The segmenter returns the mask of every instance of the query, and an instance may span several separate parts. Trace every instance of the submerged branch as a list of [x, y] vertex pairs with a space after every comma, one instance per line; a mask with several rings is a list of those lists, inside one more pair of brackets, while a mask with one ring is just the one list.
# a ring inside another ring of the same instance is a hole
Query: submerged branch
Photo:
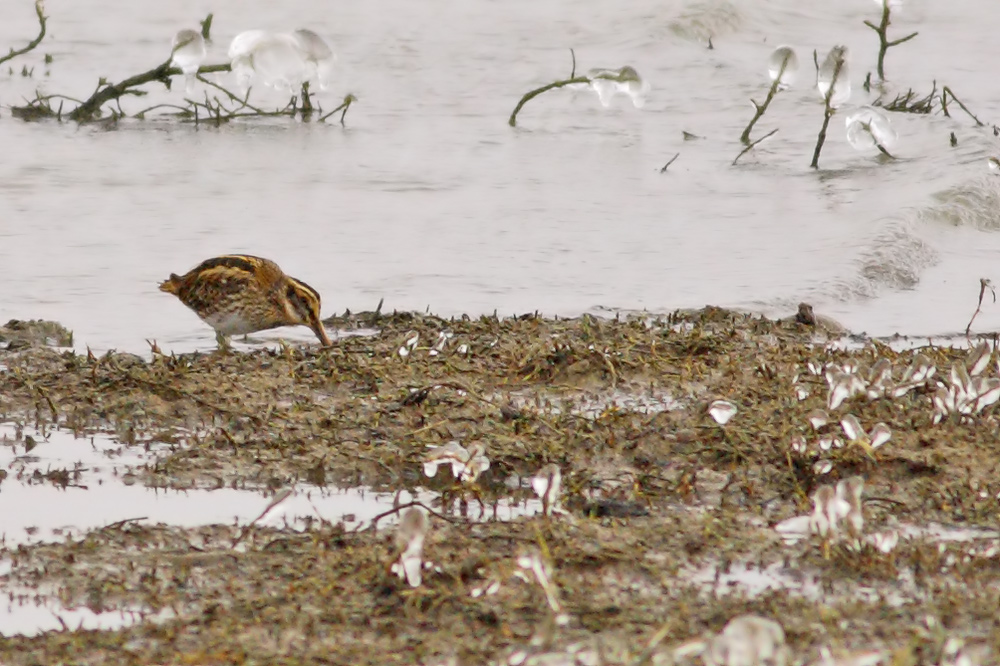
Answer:
[[750, 145], [750, 134], [757, 121], [763, 116], [772, 100], [779, 90], [780, 85], [792, 55], [790, 51], [782, 61], [780, 69], [777, 75], [774, 79], [763, 104], [758, 104], [752, 98], [751, 101], [755, 108], [755, 114], [745, 129], [740, 138], [741, 142], [746, 145]]
[[777, 132], [778, 128], [775, 129], [746, 146], [736, 157], [730, 166], [735, 166], [740, 158], [759, 144]]
[[44, 9], [42, 0], [36, 0], [35, 4], [35, 8], [40, 28], [39, 35], [22, 49], [15, 51], [12, 47], [9, 53], [5, 56], [0, 57], [0, 64], [31, 51], [39, 45], [43, 39], [46, 33], [46, 26], [47, 18], [44, 13]]
[[678, 159], [680, 153], [676, 153], [660, 170], [661, 174], [666, 172], [669, 167]]
[[341, 125], [344, 125], [344, 120], [347, 111], [351, 104], [357, 101], [357, 98], [352, 94], [347, 94], [341, 104], [330, 112], [320, 117], [318, 121], [323, 122], [338, 111], [341, 111], [341, 116], [339, 120]]
[[[172, 61], [168, 60], [155, 68], [128, 78], [116, 84], [99, 85], [91, 97], [69, 114], [70, 119], [80, 122], [87, 121], [99, 116], [101, 108], [104, 104], [130, 94], [140, 96], [147, 93], [133, 88], [155, 81], [161, 82], [169, 89], [171, 85], [171, 78], [182, 74], [181, 70], [170, 65]], [[231, 71], [231, 66], [227, 63], [199, 67], [198, 74]]]
[[588, 84], [592, 81], [587, 77], [573, 77], [573, 78], [557, 81], [551, 83], [528, 92], [522, 97], [514, 109], [508, 121], [509, 126], [516, 127], [516, 119], [517, 115], [526, 103], [538, 95], [550, 90], [559, 88], [574, 84]]
[[947, 109], [948, 97], [949, 96], [976, 122], [977, 126], [983, 126], [986, 124], [979, 120], [977, 116], [971, 112], [957, 96], [953, 92], [948, 86], [943, 86], [941, 97], [942, 110], [945, 116], [951, 117]]
[[830, 119], [835, 111], [831, 103], [832, 99], [844, 61], [842, 53], [836, 60], [829, 87], [824, 97], [824, 119], [818, 137], [810, 167], [818, 170], [818, 162], [821, 151], [824, 144]]
[[526, 103], [538, 95], [549, 90], [563, 87], [568, 85], [580, 83], [588, 84], [592, 81], [587, 77], [576, 77], [576, 63], [575, 52], [572, 48], [570, 49], [572, 62], [570, 75], [568, 79], [554, 82], [528, 92], [520, 99], [509, 118], [508, 122], [509, 126], [516, 127], [516, 117], [524, 105]]

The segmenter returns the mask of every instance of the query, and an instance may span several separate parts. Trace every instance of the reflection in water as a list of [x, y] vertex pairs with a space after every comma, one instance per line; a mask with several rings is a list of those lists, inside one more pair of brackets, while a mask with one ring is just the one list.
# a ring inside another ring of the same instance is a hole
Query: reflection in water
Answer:
[[[138, 468], [152, 463], [159, 452], [157, 445], [125, 446], [105, 434], [77, 438], [64, 430], [19, 432], [13, 424], [0, 423], [0, 468], [9, 474], [1, 483], [4, 502], [21, 508], [18, 512], [0, 512], [0, 536], [8, 545], [27, 542], [44, 541], [122, 521], [140, 520], [147, 523], [190, 527], [215, 524], [244, 525], [256, 520], [256, 524], [278, 528], [307, 529], [318, 521], [343, 524], [347, 530], [366, 526], [370, 520], [410, 501], [434, 507], [438, 499], [437, 493], [421, 489], [396, 493], [374, 492], [365, 488], [322, 488], [301, 484], [291, 488], [290, 495], [260, 517], [271, 501], [257, 490], [227, 488], [175, 490], [144, 487], [138, 480]], [[541, 501], [502, 499], [493, 504], [471, 507], [459, 504], [441, 511], [453, 512], [474, 521], [509, 520], [542, 512]]]

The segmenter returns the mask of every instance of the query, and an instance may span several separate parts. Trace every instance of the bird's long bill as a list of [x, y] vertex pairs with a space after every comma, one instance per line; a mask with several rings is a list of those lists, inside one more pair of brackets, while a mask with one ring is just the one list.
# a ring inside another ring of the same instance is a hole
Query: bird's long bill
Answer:
[[321, 341], [323, 345], [328, 347], [332, 345], [332, 344], [323, 325], [318, 316], [310, 317], [311, 320], [309, 325], [310, 327]]

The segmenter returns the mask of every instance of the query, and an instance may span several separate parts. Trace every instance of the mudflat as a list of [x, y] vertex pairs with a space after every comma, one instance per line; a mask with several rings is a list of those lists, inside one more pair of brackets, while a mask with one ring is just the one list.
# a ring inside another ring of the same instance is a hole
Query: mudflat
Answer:
[[[54, 324], [13, 323], [0, 330], [0, 420], [27, 429], [111, 434], [129, 448], [156, 445], [157, 455], [136, 471], [136, 482], [167, 488], [251, 487], [278, 499], [289, 486], [365, 487], [380, 491], [431, 489], [422, 582], [413, 588], [389, 569], [398, 555], [392, 514], [357, 529], [321, 519], [304, 529], [249, 523], [188, 528], [130, 520], [51, 542], [0, 546], [0, 575], [14, 607], [43, 594], [96, 613], [127, 609], [139, 618], [114, 629], [54, 631], [0, 639], [1, 663], [270, 664], [629, 664], [711, 660], [695, 647], [739, 615], [759, 615], [781, 624], [794, 663], [817, 663], [823, 650], [842, 663], [941, 663], [960, 654], [983, 664], [1000, 648], [1000, 539], [996, 531], [1000, 486], [997, 412], [990, 391], [1000, 391], [995, 349], [907, 348], [857, 337], [831, 345], [823, 332], [801, 323], [707, 308], [663, 317], [547, 319], [537, 316], [446, 319], [408, 313], [364, 313], [329, 319], [334, 345], [190, 355], [79, 354], [47, 346], [68, 339]], [[430, 449], [453, 441], [482, 444], [491, 466], [473, 482], [456, 481], [444, 466], [429, 479], [422, 464]], [[563, 490], [556, 511], [491, 521], [489, 508], [502, 500], [533, 501], [531, 478], [550, 463], [560, 469]], [[862, 525], [830, 524], [820, 530], [813, 498], [856, 476], [863, 480]], [[29, 511], [3, 505], [6, 484], [71, 484], [72, 469], [22, 479], [10, 469], [0, 482], [3, 511]], [[20, 451], [20, 435], [4, 443]]]

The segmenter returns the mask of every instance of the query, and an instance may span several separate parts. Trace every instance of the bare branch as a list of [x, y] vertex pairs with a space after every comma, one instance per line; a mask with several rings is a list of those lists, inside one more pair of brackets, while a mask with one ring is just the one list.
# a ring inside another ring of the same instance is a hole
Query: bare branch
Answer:
[[42, 0], [36, 0], [35, 4], [35, 8], [39, 23], [40, 29], [39, 33], [35, 39], [22, 49], [16, 51], [12, 48], [9, 54], [0, 58], [0, 64], [8, 61], [16, 57], [29, 52], [38, 46], [43, 39], [46, 33], [46, 26], [47, 18], [44, 14], [44, 9]]
[[670, 165], [671, 165], [679, 158], [679, 153], [676, 153], [660, 170], [661, 174], [666, 172]]
[[736, 157], [732, 162], [731, 166], [735, 166], [740, 158], [759, 144], [777, 132], [779, 128], [775, 128], [775, 129], [753, 142], [746, 146]]
[[344, 125], [344, 118], [348, 109], [352, 103], [356, 102], [357, 98], [352, 94], [348, 94], [344, 99], [341, 105], [337, 107], [330, 112], [320, 117], [318, 121], [323, 122], [338, 111], [342, 111], [340, 119], [341, 125]]
[[573, 78], [554, 82], [528, 92], [519, 101], [509, 118], [508, 122], [509, 126], [516, 127], [516, 117], [524, 105], [526, 103], [538, 95], [550, 90], [559, 88], [574, 84], [588, 84], [592, 81], [587, 77], [571, 77]]

